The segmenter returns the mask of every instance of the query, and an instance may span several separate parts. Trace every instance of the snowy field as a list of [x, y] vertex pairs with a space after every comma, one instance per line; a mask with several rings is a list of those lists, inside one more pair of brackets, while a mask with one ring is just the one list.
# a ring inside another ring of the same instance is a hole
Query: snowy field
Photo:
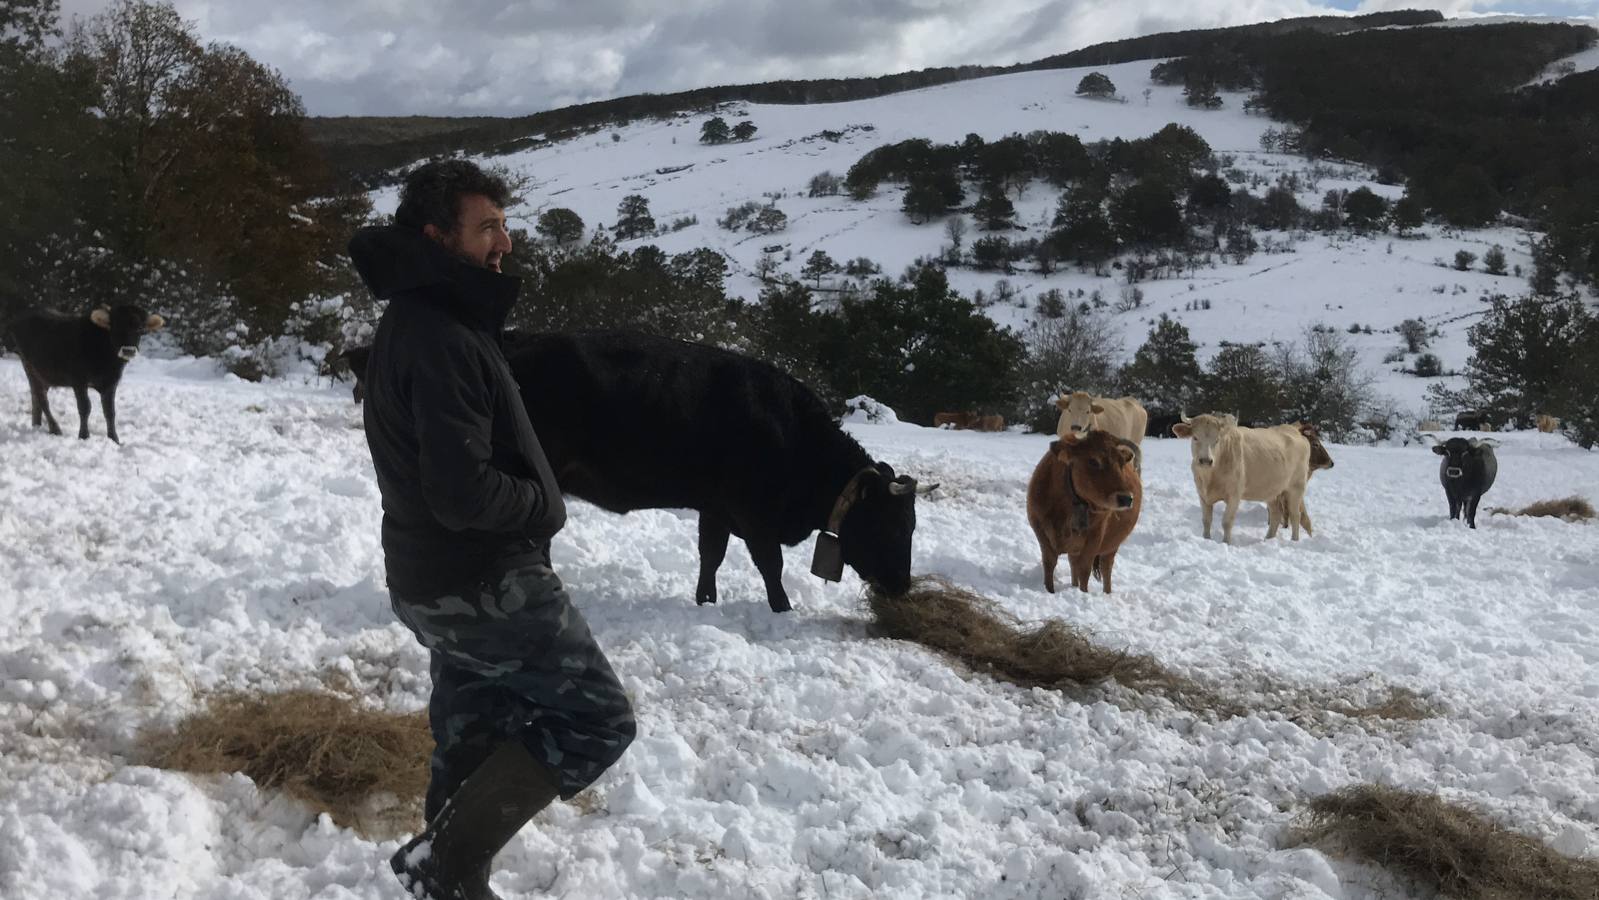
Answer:
[[[1265, 181], [1232, 185], [1260, 196], [1281, 174], [1300, 177], [1300, 205], [1318, 210], [1327, 191], [1365, 186], [1393, 201], [1404, 188], [1378, 184], [1372, 171], [1339, 163], [1315, 172], [1303, 157], [1261, 150], [1261, 134], [1282, 124], [1242, 111], [1245, 94], [1229, 92], [1220, 111], [1188, 108], [1179, 87], [1157, 86], [1148, 79], [1155, 60], [1110, 66], [1008, 74], [852, 102], [804, 105], [732, 104], [721, 113], [733, 124], [745, 116], [760, 128], [752, 142], [710, 146], [698, 142], [704, 115], [644, 121], [489, 160], [528, 178], [527, 204], [512, 211], [512, 220], [532, 232], [539, 213], [558, 206], [573, 209], [591, 230], [615, 224], [617, 204], [628, 194], [645, 195], [658, 225], [693, 216], [699, 223], [668, 235], [621, 242], [624, 250], [651, 242], [672, 253], [711, 246], [732, 261], [729, 293], [754, 301], [761, 287], [753, 272], [766, 247], [777, 246], [780, 270], [796, 277], [812, 251], [823, 250], [840, 263], [865, 255], [893, 277], [919, 257], [937, 255], [949, 241], [941, 222], [913, 226], [900, 210], [903, 187], [886, 183], [870, 201], [805, 196], [811, 177], [827, 170], [840, 177], [871, 148], [913, 138], [958, 144], [970, 132], [989, 140], [1040, 129], [1073, 133], [1083, 141], [1146, 138], [1171, 122], [1193, 128], [1241, 177]], [[1431, 224], [1408, 237], [1259, 233], [1290, 252], [1259, 253], [1242, 265], [1221, 262], [1185, 277], [1143, 282], [1144, 305], [1126, 312], [1107, 311], [1127, 359], [1145, 339], [1152, 322], [1165, 312], [1187, 325], [1205, 361], [1225, 342], [1296, 341], [1311, 325], [1370, 326], [1374, 334], [1346, 335], [1384, 394], [1417, 418], [1425, 418], [1425, 380], [1399, 373], [1400, 364], [1383, 361], [1403, 343], [1390, 330], [1407, 318], [1422, 318], [1440, 330], [1429, 348], [1450, 372], [1463, 368], [1470, 356], [1466, 333], [1487, 294], [1518, 295], [1528, 287], [1515, 268], [1530, 271], [1529, 235], [1511, 226], [1458, 233]], [[1006, 280], [1022, 302], [993, 306], [988, 313], [1001, 324], [1023, 327], [1032, 317], [1038, 294], [1050, 289], [1099, 295], [1112, 310], [1128, 287], [1122, 277], [1100, 278], [1068, 266], [1046, 277], [1027, 265], [1011, 274], [951, 268], [950, 282], [968, 298]], [[1046, 235], [1061, 191], [1036, 181], [1014, 200], [1020, 229], [1007, 234], [1015, 241]], [[788, 216], [787, 229], [771, 236], [724, 230], [716, 224], [730, 207], [771, 198]], [[1090, 71], [1105, 72], [1127, 103], [1075, 97], [1076, 84]], [[1496, 243], [1505, 251], [1508, 275], [1490, 276], [1479, 260]], [[376, 210], [391, 213], [398, 201], [396, 187], [374, 193]], [[1479, 258], [1470, 272], [1448, 267], [1460, 249]], [[984, 235], [969, 218], [965, 246]], [[1579, 54], [1573, 64], [1589, 69], [1599, 58]]]
[[[1337, 467], [1312, 479], [1313, 539], [1264, 542], [1265, 510], [1248, 504], [1231, 547], [1202, 540], [1184, 442], [1147, 441], [1145, 512], [1117, 565], [1116, 595], [1044, 594], [1023, 488], [1045, 437], [941, 432], [902, 425], [850, 425], [870, 452], [940, 489], [920, 502], [914, 569], [976, 588], [1028, 620], [1058, 616], [1196, 677], [1245, 691], [1265, 678], [1358, 701], [1394, 686], [1419, 692], [1442, 712], [1423, 723], [1378, 725], [1330, 717], [1308, 729], [1275, 715], [1208, 721], [1117, 690], [1073, 698], [963, 674], [928, 650], [867, 636], [857, 579], [833, 586], [808, 576], [809, 545], [785, 553], [793, 614], [770, 614], [749, 556], [736, 545], [721, 572], [722, 605], [694, 607], [694, 516], [666, 510], [616, 517], [576, 503], [554, 561], [633, 696], [641, 719], [641, 739], [583, 802], [552, 807], [504, 853], [494, 885], [510, 900], [521, 898], [1273, 898], [1394, 898], [1408, 895], [1381, 873], [1284, 842], [1304, 800], [1357, 781], [1443, 791], [1571, 854], [1599, 855], [1599, 527], [1481, 516], [1477, 532], [1448, 521], [1435, 456], [1423, 449], [1331, 447]], [[16, 360], [0, 360], [0, 895], [9, 900], [399, 898], [385, 860], [397, 843], [366, 841], [239, 777], [196, 778], [130, 763], [135, 730], [192, 712], [200, 691], [310, 687], [337, 671], [391, 710], [421, 709], [428, 690], [425, 655], [388, 612], [378, 541], [379, 499], [347, 385], [253, 385], [214, 377], [206, 365], [139, 359], [122, 384], [122, 447], [106, 442], [97, 410], [88, 443], [29, 431], [25, 385]], [[1580, 491], [1599, 501], [1599, 456], [1536, 433], [1503, 435], [1499, 482], [1483, 504], [1512, 506]], [[55, 392], [55, 410], [71, 432], [70, 392]]]

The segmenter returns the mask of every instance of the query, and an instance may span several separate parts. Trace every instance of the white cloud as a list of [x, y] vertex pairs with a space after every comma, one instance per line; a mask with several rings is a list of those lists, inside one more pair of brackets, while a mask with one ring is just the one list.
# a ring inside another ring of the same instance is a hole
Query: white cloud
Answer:
[[[1189, 0], [1181, 4], [1144, 0], [787, 0], [680, 0], [670, 6], [638, 0], [460, 0], [447, 4], [429, 0], [276, 0], [176, 0], [175, 5], [206, 39], [233, 43], [285, 74], [313, 114], [523, 114], [564, 104], [648, 91], [662, 93], [718, 84], [882, 74], [934, 66], [1013, 63], [1058, 54], [1099, 42], [1178, 29], [1218, 27], [1313, 14], [1344, 14], [1324, 0]], [[1423, 6], [1454, 15], [1511, 11], [1572, 15], [1588, 0], [1363, 0], [1359, 12]], [[109, 0], [63, 0], [64, 14], [91, 14], [106, 8]]]

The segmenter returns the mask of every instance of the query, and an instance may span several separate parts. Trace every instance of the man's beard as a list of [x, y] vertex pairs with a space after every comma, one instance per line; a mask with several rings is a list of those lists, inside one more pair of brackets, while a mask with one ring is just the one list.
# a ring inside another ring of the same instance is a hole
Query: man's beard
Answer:
[[441, 243], [449, 253], [462, 262], [476, 268], [485, 269], [499, 273], [501, 269], [498, 259], [492, 262], [476, 259], [462, 249], [457, 242], [448, 240]]

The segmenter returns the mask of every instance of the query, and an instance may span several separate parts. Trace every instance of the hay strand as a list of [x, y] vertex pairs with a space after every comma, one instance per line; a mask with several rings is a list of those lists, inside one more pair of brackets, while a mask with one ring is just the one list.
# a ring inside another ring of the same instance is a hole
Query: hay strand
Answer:
[[[366, 708], [352, 698], [318, 691], [301, 690], [278, 693], [222, 693], [207, 699], [202, 708], [169, 730], [148, 731], [140, 737], [144, 758], [156, 767], [195, 773], [243, 773], [263, 789], [281, 789], [331, 817], [335, 823], [362, 831], [402, 827], [418, 820], [420, 798], [427, 788], [433, 740], [423, 713], [395, 714]], [[374, 808], [385, 797], [394, 798], [398, 805], [387, 810]]]
[[1560, 499], [1540, 501], [1527, 506], [1518, 511], [1497, 507], [1489, 510], [1489, 514], [1529, 517], [1548, 517], [1557, 518], [1567, 522], [1582, 522], [1593, 520], [1596, 516], [1594, 508], [1590, 502], [1578, 495]]
[[907, 594], [892, 597], [875, 591], [868, 593], [868, 605], [875, 618], [875, 635], [912, 641], [958, 659], [972, 669], [1023, 686], [1075, 691], [1113, 681], [1126, 687], [1163, 695], [1187, 709], [1233, 715], [1242, 710], [1219, 699], [1213, 692], [1173, 672], [1149, 656], [1096, 645], [1085, 633], [1055, 618], [1035, 627], [1026, 627], [994, 601], [936, 577], [918, 577]]
[[1437, 796], [1374, 785], [1359, 785], [1312, 800], [1310, 824], [1299, 836], [1303, 843], [1319, 844], [1345, 857], [1381, 865], [1404, 877], [1462, 900], [1591, 900], [1599, 896], [1599, 863], [1562, 856], [1541, 842], [1508, 829], [1463, 806], [1446, 802]]

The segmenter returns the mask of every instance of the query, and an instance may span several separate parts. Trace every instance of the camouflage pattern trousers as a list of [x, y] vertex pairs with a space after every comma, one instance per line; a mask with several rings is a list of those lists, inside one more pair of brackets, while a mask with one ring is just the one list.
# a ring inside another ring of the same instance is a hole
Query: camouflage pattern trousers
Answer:
[[431, 653], [432, 692], [429, 709], [430, 726], [435, 741], [425, 813], [429, 821], [499, 742], [521, 740], [533, 756], [557, 772], [563, 800], [582, 790], [619, 759], [637, 733], [632, 708], [613, 670], [552, 568], [534, 563], [496, 573], [454, 593], [417, 600], [391, 591], [393, 611]]

